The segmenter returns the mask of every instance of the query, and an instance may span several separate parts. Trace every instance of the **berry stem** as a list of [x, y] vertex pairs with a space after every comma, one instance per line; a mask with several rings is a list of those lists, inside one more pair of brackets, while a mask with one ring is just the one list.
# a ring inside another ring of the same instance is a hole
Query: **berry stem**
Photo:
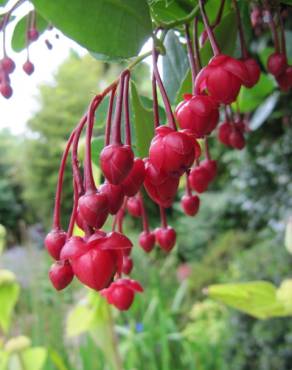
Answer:
[[220, 8], [219, 9], [217, 14], [216, 19], [213, 25], [212, 24], [212, 28], [214, 28], [220, 23], [223, 13], [225, 2], [225, 0], [221, 0]]
[[161, 206], [159, 206], [160, 212], [161, 224], [162, 228], [167, 228], [168, 224], [167, 225], [167, 220], [166, 215], [165, 208]]
[[121, 127], [122, 107], [123, 103], [124, 85], [124, 81], [125, 77], [129, 72], [129, 70], [125, 69], [120, 76], [119, 83], [119, 90], [116, 105], [115, 114], [113, 123], [112, 128], [112, 139], [113, 137], [112, 143], [117, 145], [121, 145], [122, 144], [121, 139]]
[[274, 19], [270, 9], [269, 3], [266, 0], [265, 2], [265, 6], [267, 11], [268, 17], [268, 23], [271, 30], [272, 36], [273, 34], [275, 49], [276, 53], [280, 53], [280, 49], [279, 38], [275, 22], [274, 23]]
[[114, 87], [111, 92], [107, 116], [106, 126], [105, 135], [105, 146], [109, 145], [110, 143], [110, 139], [111, 127], [113, 111], [114, 102], [116, 90], [116, 87]]
[[91, 141], [93, 130], [94, 123], [95, 119], [95, 112], [103, 97], [102, 95], [95, 96], [90, 104], [89, 109], [87, 116], [87, 123], [86, 136], [85, 151], [84, 170], [85, 192], [95, 192], [96, 188], [93, 176], [91, 157]]
[[220, 50], [211, 27], [210, 26], [209, 21], [205, 12], [204, 6], [203, 4], [203, 0], [199, 0], [199, 4], [202, 17], [210, 42], [214, 55], [216, 56], [220, 54]]
[[54, 208], [53, 221], [53, 229], [60, 229], [61, 227], [60, 217], [61, 201], [62, 189], [63, 185], [64, 171], [65, 171], [67, 158], [73, 141], [75, 133], [75, 131], [73, 131], [70, 136], [68, 140], [64, 151], [62, 157], [59, 169], [57, 184], [56, 191]]
[[168, 125], [173, 129], [176, 130], [176, 125], [174, 117], [168, 97], [159, 72], [157, 62], [158, 57], [157, 52], [155, 48], [155, 45], [153, 44], [152, 56], [153, 62], [153, 72], [155, 76], [158, 85], [164, 104], [168, 121]]
[[130, 77], [130, 73], [131, 72], [127, 73], [125, 77], [124, 96], [124, 103], [125, 123], [125, 144], [131, 146], [131, 126], [130, 121], [129, 102], [129, 87]]
[[284, 23], [280, 13], [279, 6], [277, 10], [279, 20], [281, 36], [281, 49], [282, 53], [286, 56], [287, 59], [286, 41], [284, 25]]
[[140, 202], [142, 218], [143, 226], [143, 230], [149, 233], [149, 225], [148, 218], [144, 203], [143, 196], [141, 191], [138, 192]]
[[193, 95], [195, 92], [195, 83], [197, 72], [198, 72], [197, 69], [195, 58], [190, 35], [189, 26], [187, 23], [185, 26], [185, 33], [187, 45], [188, 57], [191, 70], [192, 80], [192, 87]]
[[67, 240], [71, 237], [73, 233], [74, 227], [76, 220], [78, 204], [79, 196], [78, 191], [78, 187], [77, 183], [74, 178], [73, 181], [73, 187], [74, 191], [73, 202], [73, 208], [72, 210], [68, 228], [67, 233]]
[[198, 73], [202, 67], [202, 65], [199, 48], [198, 33], [198, 17], [196, 16], [194, 20], [193, 34], [194, 42], [194, 55], [196, 63], [196, 69]]
[[237, 0], [233, 0], [233, 4], [235, 9], [236, 16], [238, 29], [240, 41], [241, 49], [241, 54], [243, 59], [247, 59], [248, 57], [248, 53], [243, 29], [242, 22], [239, 9], [237, 2]]
[[78, 150], [79, 138], [80, 140], [81, 133], [87, 121], [87, 116], [85, 115], [81, 120], [78, 125], [76, 129], [75, 134], [73, 141], [72, 154], [71, 152], [72, 169], [74, 181], [76, 182], [78, 190], [79, 196], [80, 196], [84, 193], [84, 189], [82, 177], [79, 169]]
[[[160, 125], [159, 110], [157, 92], [157, 87], [156, 80], [154, 72], [152, 74], [152, 86], [153, 104], [154, 122], [154, 127], [156, 128]], [[157, 61], [157, 54], [156, 56], [155, 55]]]

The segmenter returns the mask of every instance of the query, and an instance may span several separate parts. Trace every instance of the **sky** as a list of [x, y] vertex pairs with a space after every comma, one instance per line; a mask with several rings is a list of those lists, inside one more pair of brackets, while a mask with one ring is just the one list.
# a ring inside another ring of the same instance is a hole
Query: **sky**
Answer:
[[[38, 108], [36, 97], [39, 85], [45, 83], [52, 83], [54, 74], [58, 68], [68, 56], [72, 48], [81, 55], [86, 54], [86, 50], [58, 32], [60, 39], [56, 39], [56, 30], [51, 31], [47, 31], [39, 38], [37, 42], [33, 43], [30, 48], [30, 58], [35, 67], [35, 71], [31, 76], [27, 76], [22, 69], [22, 65], [26, 60], [26, 51], [18, 53], [13, 52], [9, 46], [10, 42], [9, 37], [6, 42], [7, 46], [7, 54], [16, 62], [16, 68], [11, 76], [11, 80], [13, 91], [13, 96], [9, 99], [5, 99], [0, 94], [0, 129], [9, 128], [12, 133], [21, 135], [26, 133], [26, 122]], [[19, 18], [28, 11], [29, 5], [25, 4], [14, 13], [17, 17], [15, 21], [8, 26], [7, 35], [12, 36], [13, 29]], [[49, 51], [45, 43], [46, 38], [52, 43], [53, 49]], [[0, 37], [0, 51], [2, 54], [2, 37]], [[6, 7], [10, 9], [11, 3]]]

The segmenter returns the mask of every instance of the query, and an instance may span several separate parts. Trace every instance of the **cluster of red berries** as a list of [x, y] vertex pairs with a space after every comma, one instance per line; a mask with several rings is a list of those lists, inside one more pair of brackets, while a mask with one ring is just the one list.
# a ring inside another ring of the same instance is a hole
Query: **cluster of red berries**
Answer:
[[[176, 242], [176, 233], [173, 227], [168, 225], [165, 210], [174, 203], [181, 180], [184, 176], [185, 192], [181, 199], [181, 208], [186, 215], [193, 216], [197, 214], [200, 204], [199, 194], [204, 193], [217, 174], [217, 162], [210, 157], [207, 138], [216, 128], [220, 117], [219, 110], [222, 106], [231, 113], [230, 104], [236, 100], [242, 86], [252, 88], [260, 78], [260, 69], [256, 61], [245, 52], [241, 61], [220, 53], [207, 18], [202, 1], [200, 1], [201, 13], [215, 54], [206, 67], [200, 69], [193, 48], [187, 30], [186, 36], [194, 83], [192, 94], [187, 94], [173, 113], [172, 109], [157, 67], [158, 51], [153, 46], [153, 102], [155, 134], [150, 144], [147, 158], [135, 157], [131, 141], [131, 127], [129, 109], [129, 91], [130, 71], [125, 69], [120, 78], [92, 100], [87, 113], [72, 132], [62, 158], [56, 195], [53, 228], [45, 240], [46, 249], [56, 261], [52, 266], [49, 273], [50, 279], [57, 290], [63, 289], [70, 284], [74, 276], [83, 284], [97, 291], [120, 310], [127, 310], [132, 304], [135, 293], [144, 291], [138, 282], [122, 276], [130, 274], [133, 268], [133, 261], [131, 257], [132, 243], [123, 233], [123, 222], [127, 212], [134, 217], [141, 217], [143, 229], [139, 236], [139, 244], [146, 253], [151, 252], [156, 244], [166, 253], [172, 250]], [[100, 165], [105, 181], [97, 187], [93, 177], [92, 166], [91, 142], [96, 111], [106, 94], [110, 94], [105, 136], [105, 145], [100, 154]], [[68, 232], [63, 231], [60, 224], [60, 205], [63, 177], [66, 160], [71, 151], [74, 194], [74, 201]], [[219, 126], [218, 137], [221, 142], [230, 147], [241, 149], [245, 146], [244, 132], [246, 127], [239, 119], [233, 120], [226, 115], [228, 120]], [[152, 231], [149, 227], [143, 192], [143, 187], [151, 200], [160, 208], [161, 226]], [[82, 130], [86, 126], [85, 158], [82, 172], [78, 160], [78, 145]], [[160, 125], [157, 97], [157, 85], [161, 93], [167, 117], [167, 124]], [[111, 214], [113, 218], [112, 231], [108, 232], [101, 230]], [[73, 235], [73, 230], [76, 223], [84, 233], [83, 237]], [[204, 143], [205, 160], [201, 160], [202, 153], [202, 143]]]

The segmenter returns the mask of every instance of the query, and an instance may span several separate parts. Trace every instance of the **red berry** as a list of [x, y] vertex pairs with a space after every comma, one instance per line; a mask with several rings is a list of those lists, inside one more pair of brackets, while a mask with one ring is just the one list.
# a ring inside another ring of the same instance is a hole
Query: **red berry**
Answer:
[[283, 91], [287, 92], [292, 86], [292, 66], [288, 66], [285, 71], [285, 72], [276, 77], [276, 79], [279, 85], [279, 88]]
[[233, 129], [231, 133], [230, 132], [229, 141], [231, 146], [236, 149], [240, 150], [244, 148], [245, 146], [245, 139], [243, 134], [240, 129], [234, 128]]
[[197, 213], [199, 209], [200, 204], [200, 200], [198, 196], [196, 195], [184, 195], [182, 198], [181, 203], [184, 213], [190, 216], [195, 216]]
[[179, 177], [173, 177], [166, 175], [162, 172], [157, 170], [152, 164], [151, 162], [147, 161], [146, 164], [146, 174], [144, 182], [144, 186], [148, 194], [153, 201], [162, 206], [166, 208], [170, 207], [174, 200], [175, 195], [176, 195], [179, 184]]
[[269, 56], [267, 64], [267, 68], [268, 72], [275, 76], [279, 76], [281, 74], [285, 72], [287, 65], [287, 60], [285, 55], [281, 53], [274, 53]]
[[192, 139], [187, 135], [181, 132], [177, 132], [166, 126], [161, 126], [155, 129], [156, 134], [151, 142], [149, 152], [149, 160], [157, 170], [164, 172], [167, 174], [180, 175], [191, 166], [194, 160], [195, 150]]
[[176, 233], [174, 229], [172, 227], [168, 226], [166, 227], [168, 228], [158, 228], [155, 230], [155, 234], [156, 240], [159, 245], [164, 251], [169, 252], [174, 246], [176, 242]]
[[100, 164], [104, 175], [108, 181], [112, 184], [117, 185], [122, 183], [126, 178], [129, 174], [133, 166], [134, 160], [134, 155], [132, 150], [130, 146], [126, 145], [107, 145], [102, 151], [100, 155]]
[[243, 61], [244, 65], [245, 64], [248, 74], [248, 81], [245, 81], [244, 86], [248, 88], [250, 88], [254, 86], [259, 80], [261, 71], [259, 66], [255, 59], [251, 58], [249, 58]]
[[60, 256], [61, 249], [62, 249], [66, 241], [67, 235], [65, 231], [56, 228], [56, 229], [51, 230], [47, 235], [44, 241], [45, 246], [48, 252], [55, 260], [59, 260]]
[[155, 234], [152, 232], [144, 231], [140, 233], [139, 239], [139, 243], [143, 250], [148, 253], [151, 252], [155, 245]]
[[129, 275], [131, 272], [133, 268], [133, 261], [131, 257], [125, 256], [123, 258], [123, 262], [122, 271], [124, 274]]
[[28, 59], [23, 65], [23, 69], [26, 74], [31, 75], [34, 71], [34, 66]]
[[82, 255], [86, 250], [86, 244], [83, 238], [78, 236], [72, 236], [64, 245], [61, 250], [59, 258], [61, 260], [69, 260], [73, 258], [76, 258]]
[[84, 221], [90, 226], [98, 229], [102, 227], [106, 220], [108, 215], [109, 209], [109, 203], [108, 198], [105, 194], [96, 192], [89, 192], [81, 196], [78, 203], [80, 214]]
[[59, 261], [54, 263], [51, 267], [49, 271], [49, 277], [52, 283], [56, 290], [61, 290], [65, 288], [70, 284], [73, 279], [74, 276], [72, 268], [69, 262], [67, 261], [61, 262]]
[[109, 203], [109, 213], [113, 215], [116, 214], [121, 207], [124, 199], [124, 191], [122, 185], [114, 185], [107, 182], [106, 182], [99, 187], [99, 192], [106, 195], [108, 199]]
[[32, 41], [36, 41], [38, 39], [39, 35], [39, 33], [35, 27], [33, 27], [29, 29], [27, 34], [28, 40], [32, 42]]
[[203, 68], [197, 76], [195, 84], [195, 92], [199, 95], [206, 91], [217, 101], [224, 104], [229, 104], [236, 100], [238, 94], [241, 86], [245, 83], [248, 83], [249, 79], [248, 72], [243, 62], [226, 55], [221, 54], [213, 57], [207, 66]]
[[128, 310], [132, 304], [134, 297], [135, 293], [139, 292], [143, 292], [142, 286], [136, 281], [129, 279], [119, 279], [111, 284], [109, 288], [105, 289], [100, 292], [102, 296], [103, 296], [107, 299], [108, 303], [113, 305], [120, 310]]
[[211, 160], [206, 159], [200, 163], [200, 166], [206, 169], [208, 173], [209, 177], [209, 182], [213, 181], [217, 174], [217, 164], [216, 160]]
[[227, 146], [231, 146], [229, 140], [230, 135], [232, 131], [232, 124], [229, 122], [222, 122], [224, 123], [220, 124], [218, 131], [218, 140], [222, 143]]
[[195, 135], [198, 138], [202, 137], [209, 134], [213, 131], [217, 124], [219, 116], [218, 105], [212, 97], [204, 95], [195, 95], [189, 98], [180, 103], [176, 109], [176, 117], [181, 128], [191, 130]]
[[141, 203], [140, 199], [136, 197], [132, 197], [127, 200], [127, 209], [130, 215], [131, 215], [134, 217], [141, 217], [142, 212]]
[[130, 172], [123, 182], [122, 185], [124, 192], [126, 196], [130, 197], [134, 196], [138, 192], [142, 185], [144, 181], [145, 175], [145, 168], [144, 161], [139, 158], [135, 158], [133, 166]]
[[4, 82], [1, 82], [0, 87], [0, 91], [3, 97], [6, 97], [4, 98], [8, 99], [12, 96], [13, 92], [12, 88], [11, 87], [8, 83]]
[[11, 58], [7, 57], [4, 57], [1, 61], [1, 66], [4, 72], [8, 74], [10, 74], [14, 71], [15, 67], [15, 63], [14, 62]]
[[200, 166], [193, 168], [190, 172], [189, 177], [190, 187], [199, 193], [201, 193], [207, 190], [209, 183], [209, 175], [208, 171], [205, 167]]

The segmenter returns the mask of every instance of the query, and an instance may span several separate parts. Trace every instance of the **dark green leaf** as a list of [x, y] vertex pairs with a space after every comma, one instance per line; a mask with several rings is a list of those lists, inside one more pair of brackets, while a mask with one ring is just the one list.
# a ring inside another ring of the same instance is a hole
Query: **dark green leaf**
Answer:
[[[224, 16], [221, 22], [215, 29], [215, 36], [218, 43], [223, 54], [232, 55], [235, 48], [237, 31], [236, 24], [235, 12], [231, 12]], [[191, 79], [191, 73], [189, 70], [185, 77], [182, 81], [180, 88], [177, 94], [176, 101], [177, 103], [182, 100], [183, 94], [192, 92], [191, 91], [192, 84]], [[208, 40], [201, 49], [200, 53], [201, 55], [202, 64], [205, 65], [207, 64], [213, 55], [211, 47], [209, 40]]]
[[39, 12], [56, 27], [60, 29], [63, 33], [91, 51], [111, 57], [129, 57], [137, 55], [144, 43], [151, 34], [151, 22], [148, 5], [146, 0], [101, 0], [97, 1], [85, 0], [74, 0], [70, 1], [64, 0], [53, 1], [41, 0], [33, 0], [33, 2]]
[[131, 86], [131, 98], [134, 118], [134, 122], [136, 141], [136, 145], [137, 151], [140, 157], [147, 157], [150, 144], [152, 138], [154, 134], [153, 114], [152, 110], [145, 108], [142, 104], [135, 84], [132, 81]]
[[279, 92], [275, 92], [264, 101], [255, 112], [252, 117], [250, 121], [249, 127], [251, 130], [255, 130], [259, 128], [266, 120], [269, 117], [273, 110], [279, 98], [280, 93]]
[[184, 48], [180, 42], [178, 38], [172, 30], [168, 32], [165, 42], [165, 47], [167, 51], [166, 55], [162, 56], [163, 70], [163, 81], [171, 103], [173, 103], [177, 94], [177, 92], [186, 73], [188, 66], [188, 59], [187, 54]]
[[243, 113], [252, 111], [259, 106], [268, 95], [275, 89], [276, 85], [273, 77], [269, 75], [262, 73], [259, 81], [253, 88], [249, 89], [242, 87], [240, 93], [238, 97], [237, 102], [239, 106], [239, 110]]
[[[27, 24], [27, 20], [29, 15], [27, 13], [27, 15], [20, 19], [20, 20], [15, 27], [13, 32], [12, 43], [12, 47], [14, 51], [18, 52], [22, 50], [26, 47], [26, 38]], [[39, 33], [41, 34], [47, 27], [48, 26], [48, 22], [38, 13], [36, 13], [36, 27]]]
[[161, 0], [151, 4], [151, 14], [154, 20], [159, 23], [160, 22], [168, 22], [180, 19], [184, 17], [188, 14], [186, 10], [176, 1], [171, 1], [173, 2], [166, 3], [165, 0]]

